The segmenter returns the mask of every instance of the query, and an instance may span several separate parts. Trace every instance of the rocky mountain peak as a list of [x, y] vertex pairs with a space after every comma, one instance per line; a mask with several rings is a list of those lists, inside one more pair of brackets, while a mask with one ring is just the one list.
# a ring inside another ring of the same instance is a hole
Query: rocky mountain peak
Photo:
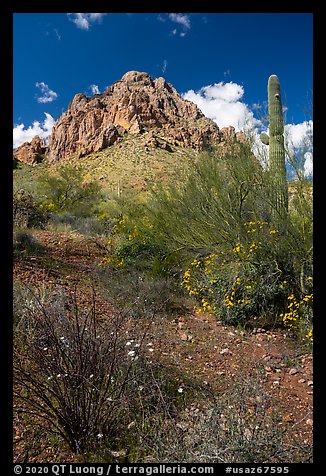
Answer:
[[[128, 71], [117, 81], [107, 88], [103, 94], [96, 94], [90, 97], [80, 93], [75, 95], [67, 109], [57, 121], [50, 136], [46, 153], [50, 160], [58, 160], [76, 153], [81, 156], [104, 149], [121, 140], [124, 134], [140, 134], [151, 131], [164, 138], [165, 144], [169, 144], [169, 150], [173, 150], [173, 144], [200, 150], [209, 144], [217, 144], [226, 140], [229, 135], [220, 130], [215, 122], [205, 117], [198, 107], [190, 101], [183, 99], [173, 86], [162, 77], [154, 79], [146, 72]], [[156, 146], [160, 142], [150, 141], [151, 146]]]
[[153, 83], [153, 81], [149, 74], [145, 72], [131, 71], [129, 71], [125, 73], [121, 79], [122, 82], [129, 83], [137, 83], [141, 82], [145, 85], [149, 85]]

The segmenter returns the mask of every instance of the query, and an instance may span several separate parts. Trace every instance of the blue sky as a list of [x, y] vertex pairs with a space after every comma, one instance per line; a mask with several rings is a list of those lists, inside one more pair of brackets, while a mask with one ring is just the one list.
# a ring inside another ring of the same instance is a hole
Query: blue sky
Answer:
[[90, 95], [95, 92], [101, 92], [129, 70], [145, 71], [154, 78], [162, 76], [176, 88], [179, 93], [192, 100], [220, 126], [232, 125], [241, 130], [244, 114], [258, 120], [261, 114], [260, 106], [267, 102], [267, 81], [270, 74], [277, 74], [281, 83], [283, 103], [287, 110], [287, 123], [300, 126], [312, 117], [311, 105], [313, 83], [313, 15], [308, 13], [109, 13], [15, 13], [14, 18], [14, 141], [15, 147], [37, 132], [46, 138], [54, 123], [66, 109], [75, 94], [80, 92]]

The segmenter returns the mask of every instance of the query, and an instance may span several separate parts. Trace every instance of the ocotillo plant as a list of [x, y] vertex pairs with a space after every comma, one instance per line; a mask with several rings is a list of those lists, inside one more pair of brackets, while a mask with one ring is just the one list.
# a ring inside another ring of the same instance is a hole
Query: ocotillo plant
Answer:
[[260, 136], [263, 143], [269, 146], [269, 168], [271, 175], [271, 180], [273, 188], [273, 207], [276, 214], [282, 216], [286, 215], [288, 208], [288, 186], [286, 176], [285, 157], [284, 134], [284, 128], [282, 114], [282, 105], [279, 78], [275, 75], [270, 75], [268, 82], [268, 104], [269, 126], [269, 136], [264, 133]]

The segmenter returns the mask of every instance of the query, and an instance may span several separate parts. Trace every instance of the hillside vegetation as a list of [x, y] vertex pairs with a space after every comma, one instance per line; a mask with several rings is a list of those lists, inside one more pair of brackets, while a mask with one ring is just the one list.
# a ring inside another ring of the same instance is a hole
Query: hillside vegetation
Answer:
[[14, 171], [14, 244], [15, 420], [15, 461], [242, 462], [311, 462], [312, 404], [311, 352], [312, 344], [312, 185], [303, 178], [292, 183], [287, 215], [275, 212], [274, 192], [268, 173], [253, 156], [247, 144], [237, 144], [225, 151], [198, 153], [174, 146], [173, 153], [160, 148], [145, 150], [138, 137], [126, 136], [123, 142], [79, 159], [72, 157], [51, 165], [44, 162], [32, 167], [24, 165]]

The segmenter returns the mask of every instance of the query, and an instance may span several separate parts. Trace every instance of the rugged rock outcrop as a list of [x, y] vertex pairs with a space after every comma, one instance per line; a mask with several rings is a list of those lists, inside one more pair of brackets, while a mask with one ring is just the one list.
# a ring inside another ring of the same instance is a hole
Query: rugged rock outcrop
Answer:
[[30, 165], [33, 165], [42, 161], [47, 151], [47, 148], [44, 139], [40, 138], [39, 136], [35, 136], [31, 142], [26, 142], [24, 143], [14, 151], [13, 157], [14, 159], [14, 167], [17, 165], [17, 161], [23, 162]]
[[[154, 131], [156, 136], [164, 137], [164, 142], [158, 140], [154, 135], [147, 140], [145, 147], [162, 147], [171, 152], [174, 144], [201, 150], [210, 144], [217, 144], [227, 140], [235, 135], [233, 128], [219, 129], [215, 122], [207, 118], [194, 103], [181, 97], [172, 85], [166, 82], [164, 78], [160, 77], [154, 80], [146, 72], [129, 71], [119, 80], [106, 89], [103, 94], [96, 94], [91, 97], [87, 97], [83, 94], [76, 94], [67, 109], [58, 120], [49, 138], [47, 153], [48, 159], [54, 161], [75, 154], [81, 156], [104, 149], [121, 140], [125, 133], [134, 134], [141, 134], [146, 131]], [[37, 159], [35, 154], [32, 159], [27, 159], [31, 164]], [[20, 160], [17, 156], [18, 148], [14, 155]]]

